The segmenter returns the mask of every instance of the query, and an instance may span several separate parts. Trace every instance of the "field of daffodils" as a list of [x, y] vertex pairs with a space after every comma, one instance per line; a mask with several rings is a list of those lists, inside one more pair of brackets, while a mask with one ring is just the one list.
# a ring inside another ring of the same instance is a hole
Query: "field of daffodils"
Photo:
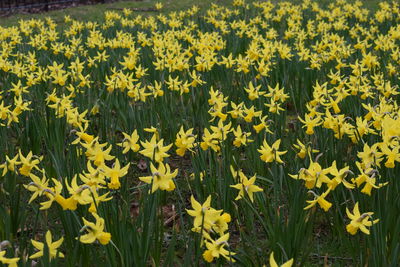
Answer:
[[[362, 1], [338, 0], [325, 4], [310, 0], [281, 2], [233, 0], [229, 6], [213, 4], [205, 10], [196, 7], [171, 13], [155, 12], [139, 16], [129, 9], [107, 11], [100, 21], [75, 20], [68, 16], [62, 21], [31, 19], [0, 29], [0, 266], [285, 266], [398, 266], [400, 259], [400, 5], [398, 1], [380, 3], [374, 11], [364, 7]], [[162, 3], [155, 6], [162, 11]]]

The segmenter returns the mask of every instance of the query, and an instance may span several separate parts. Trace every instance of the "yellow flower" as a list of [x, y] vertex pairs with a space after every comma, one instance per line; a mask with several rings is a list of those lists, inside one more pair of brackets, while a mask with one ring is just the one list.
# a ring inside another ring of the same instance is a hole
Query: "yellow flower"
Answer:
[[151, 192], [153, 193], [158, 189], [162, 190], [171, 191], [175, 189], [175, 185], [172, 179], [176, 177], [178, 173], [178, 169], [175, 169], [175, 171], [171, 173], [170, 166], [167, 164], [164, 165], [161, 161], [159, 164], [158, 170], [151, 162], [150, 168], [151, 170], [151, 176], [139, 177], [140, 180], [148, 184], [151, 184], [152, 186]]
[[72, 142], [72, 144], [76, 144], [80, 142], [82, 140], [87, 144], [89, 144], [95, 139], [94, 136], [86, 133], [85, 130], [81, 129], [81, 131], [77, 132], [76, 131], [76, 136], [77, 134], [78, 138]]
[[[91, 203], [92, 199], [92, 196], [91, 189], [89, 186], [82, 184], [84, 185], [78, 185], [77, 180], [77, 175], [75, 175], [72, 179], [71, 184], [68, 183], [67, 179], [65, 179], [65, 184], [68, 191], [71, 196], [71, 200], [68, 199], [68, 201], [79, 203], [79, 204], [84, 205]], [[60, 202], [62, 203], [64, 202], [63, 201]], [[66, 202], [65, 201], [64, 204], [66, 204]], [[71, 204], [73, 203], [69, 203], [67, 204]]]
[[396, 146], [398, 147], [391, 148], [386, 144], [382, 144], [380, 147], [381, 150], [383, 154], [387, 157], [387, 161], [385, 163], [385, 167], [390, 168], [394, 168], [395, 166], [395, 162], [400, 162], [400, 155], [399, 151], [400, 147]]
[[[269, 261], [270, 267], [279, 267], [279, 265], [276, 262], [274, 258], [274, 253], [272, 252], [270, 256]], [[291, 259], [284, 263], [285, 264], [280, 265], [280, 267], [291, 267], [293, 265], [293, 261], [295, 260]]]
[[268, 107], [269, 109], [268, 111], [272, 113], [280, 114], [279, 111], [283, 111], [284, 110], [281, 106], [280, 107], [281, 103], [274, 101], [276, 100], [271, 99], [270, 102], [271, 103], [265, 103], [264, 105]]
[[29, 176], [33, 168], [34, 169], [40, 170], [37, 165], [39, 164], [42, 159], [42, 157], [38, 157], [33, 155], [31, 150], [26, 157], [23, 156], [20, 150], [19, 153], [20, 163], [23, 165], [18, 169], [19, 173], [25, 176]]
[[25, 188], [33, 193], [31, 197], [28, 202], [29, 204], [39, 196], [42, 196], [44, 192], [44, 190], [49, 188], [48, 185], [48, 180], [46, 176], [44, 171], [43, 170], [42, 179], [41, 179], [37, 176], [33, 174], [30, 174], [30, 179], [31, 177], [32, 182], [27, 185], [24, 185]]
[[17, 263], [19, 260], [19, 258], [15, 257], [17, 258], [7, 258], [5, 257], [6, 251], [0, 251], [0, 262], [3, 264], [7, 264], [8, 266], [9, 267], [16, 267], [18, 266]]
[[326, 212], [329, 210], [332, 205], [333, 204], [329, 202], [325, 199], [326, 197], [329, 193], [331, 189], [329, 189], [321, 195], [319, 196], [312, 191], [308, 191], [314, 194], [314, 200], [308, 200], [306, 201], [309, 205], [304, 208], [304, 210], [310, 209], [310, 208], [314, 206], [318, 203], [321, 208]]
[[214, 226], [213, 224], [212, 229], [220, 235], [223, 235], [228, 229], [228, 224], [231, 220], [231, 218], [230, 214], [226, 213], [222, 213], [219, 217], [218, 216], [214, 222]]
[[333, 190], [337, 187], [336, 186], [342, 183], [343, 183], [344, 186], [349, 189], [353, 189], [355, 186], [352, 184], [351, 184], [345, 180], [346, 176], [350, 173], [352, 173], [349, 169], [349, 167], [347, 166], [339, 170], [336, 165], [336, 161], [334, 161], [329, 169], [330, 169], [330, 174], [334, 176], [335, 177], [331, 179], [331, 183], [327, 185]]
[[72, 196], [68, 198], [65, 198], [59, 194], [57, 194], [54, 196], [54, 200], [64, 209], [62, 210], [72, 210], [72, 211], [77, 209], [77, 207], [78, 201]]
[[268, 93], [264, 96], [269, 97], [274, 101], [274, 102], [279, 101], [283, 103], [284, 102], [289, 98], [289, 95], [284, 92], [284, 87], [280, 88], [279, 83], [277, 83], [275, 87], [275, 88], [268, 86]]
[[301, 179], [305, 181], [305, 186], [309, 189], [311, 189], [315, 187], [320, 188], [321, 188], [322, 184], [324, 183], [331, 186], [332, 182], [331, 180], [328, 176], [331, 170], [331, 166], [330, 168], [322, 168], [322, 167], [319, 163], [315, 161], [315, 163], [310, 157], [310, 163], [308, 168], [306, 169], [304, 168], [300, 169], [299, 174], [297, 175], [288, 175], [296, 179]]
[[231, 262], [235, 262], [235, 260], [231, 257], [236, 254], [225, 249], [225, 246], [228, 246], [229, 233], [227, 233], [216, 240], [210, 239], [205, 242], [207, 249], [203, 254], [203, 258], [208, 262], [213, 262], [214, 258], [218, 258], [222, 256], [226, 259]]
[[351, 221], [346, 227], [346, 229], [350, 234], [355, 235], [359, 229], [366, 234], [369, 235], [370, 231], [367, 227], [369, 227], [373, 225], [371, 224], [375, 224], [380, 220], [378, 219], [371, 221], [370, 222], [371, 217], [373, 214], [373, 212], [369, 212], [361, 214], [360, 214], [358, 202], [354, 205], [353, 212], [352, 214], [346, 207], [346, 212], [347, 216], [351, 219]]
[[87, 244], [94, 243], [97, 239], [102, 245], [106, 245], [110, 242], [111, 238], [111, 234], [107, 232], [104, 232], [104, 219], [100, 217], [96, 213], [92, 213], [96, 220], [96, 223], [90, 222], [83, 218], [84, 226], [81, 231], [86, 230], [88, 233], [77, 238], [80, 242]]
[[235, 137], [235, 139], [233, 142], [233, 144], [237, 147], [239, 147], [243, 145], [246, 146], [248, 142], [249, 143], [253, 142], [254, 141], [248, 138], [251, 134], [251, 133], [244, 132], [243, 133], [240, 125], [239, 124], [236, 130], [233, 129], [233, 133]]
[[317, 116], [318, 117], [313, 118], [308, 114], [306, 114], [304, 120], [299, 117], [298, 118], [304, 125], [303, 124], [303, 128], [306, 127], [306, 134], [309, 135], [313, 135], [314, 133], [314, 127], [318, 126], [322, 124], [321, 118]]
[[260, 114], [259, 119], [260, 119], [260, 123], [256, 125], [253, 125], [253, 129], [257, 132], [255, 133], [260, 133], [264, 128], [265, 130], [265, 131], [272, 134], [272, 131], [269, 130], [269, 127], [267, 119], [269, 117], [265, 116], [262, 116], [262, 114]]
[[166, 152], [171, 148], [172, 144], [165, 146], [163, 144], [163, 138], [158, 141], [157, 140], [157, 135], [158, 134], [154, 133], [150, 141], [141, 142], [141, 146], [142, 145], [144, 149], [139, 152], [141, 154], [147, 157], [152, 160], [156, 161], [157, 162], [162, 162], [164, 158], [169, 157], [169, 156]]
[[251, 106], [251, 107], [247, 109], [245, 106], [243, 111], [245, 115], [246, 114], [247, 115], [242, 118], [247, 122], [251, 122], [252, 121], [254, 117], [258, 117], [258, 116], [262, 115], [262, 111], [255, 111], [255, 107], [253, 106]]
[[310, 145], [307, 145], [307, 146], [304, 144], [298, 139], [297, 140], [297, 144], [293, 144], [293, 147], [298, 151], [296, 155], [300, 158], [303, 159], [309, 154], [314, 153], [318, 153], [319, 151], [320, 150], [312, 149]]
[[376, 172], [371, 168], [370, 167], [365, 169], [362, 168], [362, 164], [356, 161], [356, 165], [360, 173], [356, 178], [352, 179], [352, 181], [356, 183], [358, 188], [359, 187], [363, 184], [365, 185], [361, 191], [361, 192], [366, 194], [370, 196], [371, 194], [372, 188], [378, 189], [379, 188], [385, 185], [386, 184], [378, 184], [377, 186], [377, 182], [375, 176], [376, 176]]
[[244, 116], [243, 115], [243, 109], [244, 103], [242, 102], [238, 104], [236, 104], [233, 102], [231, 102], [231, 105], [232, 109], [233, 110], [226, 112], [230, 114], [232, 118], [236, 118]]
[[264, 191], [261, 188], [254, 184], [256, 180], [256, 175], [255, 175], [249, 179], [247, 178], [241, 170], [239, 170], [239, 175], [240, 181], [238, 184], [229, 186], [231, 187], [239, 190], [239, 193], [235, 200], [239, 200], [240, 199], [246, 195], [248, 195], [252, 203], [254, 200], [253, 195], [254, 194], [252, 193]]
[[90, 112], [92, 115], [95, 115], [99, 113], [100, 109], [100, 106], [97, 102], [92, 108]]
[[110, 145], [107, 149], [103, 150], [104, 147], [107, 146], [107, 143], [101, 144], [98, 142], [98, 138], [97, 137], [91, 141], [89, 144], [83, 144], [81, 145], [87, 149], [85, 153], [89, 160], [93, 161], [93, 163], [97, 166], [103, 166], [105, 161], [108, 161], [114, 159], [115, 157], [110, 155], [111, 149], [112, 149], [112, 145]]
[[111, 189], [119, 189], [121, 185], [119, 179], [127, 174], [129, 169], [130, 163], [129, 163], [125, 166], [121, 168], [121, 167], [120, 163], [118, 159], [116, 159], [114, 164], [113, 164], [112, 168], [107, 167], [109, 166], [104, 166], [102, 167], [106, 176], [110, 178], [110, 182], [108, 183], [108, 187]]
[[64, 258], [64, 254], [58, 251], [58, 249], [61, 245], [62, 244], [64, 240], [62, 236], [58, 241], [53, 242], [52, 239], [52, 235], [50, 231], [47, 231], [45, 236], [46, 244], [33, 240], [31, 240], [32, 245], [39, 251], [29, 257], [31, 259], [33, 259], [41, 257], [44, 255], [44, 246], [46, 245], [48, 250], [49, 256], [49, 260], [51, 260], [58, 257], [63, 258]]
[[280, 156], [288, 152], [286, 151], [278, 151], [280, 143], [281, 143], [281, 139], [276, 140], [272, 146], [269, 146], [265, 139], [264, 138], [263, 145], [257, 151], [262, 154], [260, 155], [261, 160], [267, 163], [275, 161], [282, 164], [283, 163], [285, 163], [281, 160]]
[[191, 230], [196, 230], [196, 228], [202, 228], [206, 230], [209, 230], [213, 226], [215, 222], [222, 212], [222, 210], [216, 210], [210, 207], [211, 203], [211, 196], [208, 196], [205, 202], [202, 204], [195, 200], [194, 196], [192, 194], [191, 199], [191, 203], [193, 210], [190, 210], [186, 209], [187, 213], [191, 216], [194, 217], [194, 224], [193, 222], [194, 227], [195, 228]]
[[183, 127], [182, 125], [179, 132], [176, 136], [176, 139], [175, 144], [177, 148], [176, 152], [179, 156], [183, 157], [185, 154], [186, 150], [192, 151], [193, 152], [192, 148], [195, 146], [195, 141], [197, 137], [198, 136], [193, 134], [193, 128], [189, 129], [185, 132]]
[[157, 10], [161, 10], [163, 8], [163, 4], [161, 2], [157, 2], [155, 5], [155, 7]]
[[265, 92], [260, 91], [261, 85], [254, 87], [255, 86], [251, 83], [253, 82], [249, 82], [248, 88], [244, 88], [244, 89], [247, 93], [248, 94], [248, 98], [253, 101], [254, 100], [259, 98], [259, 96], [261, 96], [265, 94]]
[[376, 166], [380, 167], [380, 162], [384, 159], [383, 157], [383, 153], [379, 152], [378, 147], [379, 149], [379, 144], [377, 143], [374, 144], [370, 147], [366, 142], [363, 147], [363, 151], [361, 151], [357, 153], [357, 157], [361, 159], [361, 163], [360, 167], [364, 168], [368, 168], [372, 167], [376, 165]]
[[54, 187], [42, 190], [44, 191], [44, 193], [48, 199], [47, 201], [40, 203], [41, 207], [40, 210], [44, 210], [49, 209], [54, 201], [61, 205], [59, 201], [59, 197], [60, 198], [64, 199], [60, 195], [63, 188], [61, 182], [53, 178], [52, 177], [53, 184], [54, 182]]
[[218, 125], [216, 126], [210, 126], [210, 128], [213, 132], [215, 135], [215, 137], [221, 141], [227, 140], [226, 139], [228, 135], [231, 131], [231, 127], [232, 123], [230, 121], [228, 124], [224, 125], [223, 120], [219, 120]]
[[220, 140], [219, 142], [218, 134], [213, 132], [214, 133], [210, 133], [210, 131], [206, 128], [204, 131], [202, 138], [202, 143], [201, 141], [200, 146], [204, 151], [207, 150], [210, 146], [213, 151], [218, 152], [220, 151], [220, 145], [219, 147]]

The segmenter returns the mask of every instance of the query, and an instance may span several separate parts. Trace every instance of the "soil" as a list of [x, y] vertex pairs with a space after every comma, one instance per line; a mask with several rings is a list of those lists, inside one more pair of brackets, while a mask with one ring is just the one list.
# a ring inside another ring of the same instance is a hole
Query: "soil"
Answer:
[[[15, 0], [15, 3], [5, 4], [0, 4], [0, 17], [5, 17], [13, 15], [17, 13], [24, 14], [41, 13], [55, 10], [64, 9], [69, 7], [73, 7], [81, 5], [89, 5], [103, 3], [109, 3], [119, 1], [117, 0], [37, 0], [35, 4], [29, 3], [23, 4], [27, 1]], [[132, 0], [135, 1], [142, 1], [140, 0]]]

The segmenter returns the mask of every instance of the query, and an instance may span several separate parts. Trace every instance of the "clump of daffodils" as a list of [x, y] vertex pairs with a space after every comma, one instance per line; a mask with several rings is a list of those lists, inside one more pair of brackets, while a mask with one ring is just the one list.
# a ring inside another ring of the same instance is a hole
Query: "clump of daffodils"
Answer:
[[186, 210], [188, 214], [194, 218], [192, 231], [202, 234], [203, 241], [202, 243], [206, 249], [203, 254], [203, 258], [208, 262], [212, 262], [216, 258], [224, 257], [227, 260], [231, 262], [235, 262], [233, 256], [236, 254], [228, 250], [229, 246], [228, 242], [229, 238], [228, 228], [228, 224], [231, 220], [231, 216], [227, 213], [223, 212], [223, 210], [217, 210], [211, 207], [211, 196], [208, 196], [206, 200], [203, 204], [199, 203], [192, 195], [191, 200], [192, 210]]

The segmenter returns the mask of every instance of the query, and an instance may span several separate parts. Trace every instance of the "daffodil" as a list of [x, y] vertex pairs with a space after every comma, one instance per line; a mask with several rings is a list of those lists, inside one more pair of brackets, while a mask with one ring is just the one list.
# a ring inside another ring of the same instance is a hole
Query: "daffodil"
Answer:
[[219, 120], [218, 125], [216, 126], [210, 126], [210, 128], [213, 132], [215, 137], [221, 142], [227, 139], [228, 135], [232, 130], [231, 127], [232, 123], [230, 122], [226, 124], [223, 123], [223, 120]]
[[270, 255], [269, 261], [270, 267], [291, 267], [293, 264], [294, 260], [292, 259], [288, 260], [288, 261], [281, 265], [279, 265], [277, 264], [275, 258], [274, 259], [274, 255], [273, 251]]
[[204, 131], [202, 138], [202, 142], [200, 144], [200, 148], [201, 146], [202, 150], [206, 150], [210, 147], [213, 151], [218, 152], [220, 151], [220, 145], [219, 147], [220, 142], [218, 134], [213, 132], [211, 134], [207, 127]]
[[42, 159], [42, 157], [38, 157], [33, 155], [32, 151], [30, 151], [26, 157], [22, 155], [21, 151], [19, 151], [19, 154], [20, 162], [22, 166], [18, 169], [19, 173], [20, 173], [25, 176], [29, 176], [33, 168], [34, 169], [40, 170], [37, 165], [39, 164]]
[[256, 176], [257, 175], [252, 176], [250, 179], [246, 177], [244, 173], [240, 170], [238, 171], [239, 175], [239, 183], [235, 185], [231, 185], [230, 187], [234, 188], [239, 190], [238, 196], [234, 199], [237, 200], [243, 198], [246, 194], [250, 199], [252, 203], [254, 200], [253, 194], [256, 192], [260, 192], [264, 190], [256, 185], [255, 186]]
[[16, 267], [19, 265], [17, 264], [20, 259], [20, 258], [17, 257], [13, 258], [9, 258], [5, 257], [6, 251], [0, 251], [0, 262], [3, 264], [7, 264], [8, 266], [9, 267]]
[[1, 164], [0, 167], [1, 168], [3, 168], [2, 176], [4, 176], [6, 175], [8, 171], [13, 172], [15, 172], [16, 167], [21, 163], [18, 160], [19, 155], [18, 154], [11, 159], [6, 155], [6, 159], [5, 163]]
[[268, 122], [267, 120], [268, 116], [262, 116], [262, 114], [260, 114], [259, 119], [260, 119], [260, 123], [256, 125], [253, 125], [253, 129], [257, 132], [255, 133], [259, 133], [263, 130], [264, 130], [268, 133], [271, 133], [272, 135], [272, 131], [269, 128]]
[[33, 193], [31, 197], [28, 202], [29, 203], [30, 203], [38, 197], [44, 194], [45, 190], [49, 188], [48, 185], [48, 180], [46, 176], [44, 170], [42, 174], [42, 179], [41, 179], [37, 176], [31, 173], [30, 176], [30, 177], [32, 181], [28, 185], [24, 185], [25, 188]]
[[126, 134], [128, 133], [123, 132], [122, 135], [123, 133], [124, 138], [121, 143], [116, 144], [124, 149], [123, 150], [122, 153], [125, 154], [129, 152], [127, 151], [133, 150], [131, 151], [136, 152], [140, 149], [140, 145], [138, 143], [139, 139], [139, 135], [137, 134], [137, 130], [134, 130], [131, 135]]
[[307, 146], [304, 144], [298, 139], [297, 140], [297, 144], [293, 144], [293, 147], [297, 150], [297, 154], [296, 154], [299, 158], [303, 159], [309, 154], [314, 153], [318, 153], [319, 151], [320, 150], [312, 149], [310, 145], [307, 145]]
[[309, 135], [313, 135], [314, 133], [314, 128], [322, 124], [321, 118], [319, 117], [311, 118], [307, 113], [304, 120], [299, 117], [298, 119], [304, 124], [303, 127], [306, 127], [306, 134]]
[[176, 169], [172, 173], [170, 167], [167, 163], [165, 164], [161, 162], [160, 161], [158, 168], [156, 168], [151, 162], [150, 168], [151, 172], [151, 176], [149, 176], [139, 177], [140, 180], [148, 184], [152, 184], [151, 192], [153, 193], [158, 189], [162, 190], [171, 191], [175, 189], [175, 184], [173, 180], [172, 179], [176, 177], [178, 173], [178, 169]]
[[202, 228], [206, 230], [212, 229], [211, 228], [217, 220], [222, 212], [222, 210], [216, 210], [211, 207], [211, 196], [208, 196], [206, 200], [203, 204], [201, 204], [197, 201], [196, 200], [192, 194], [191, 199], [191, 203], [193, 210], [190, 210], [186, 209], [187, 213], [191, 216], [194, 217], [194, 221], [193, 226], [194, 224], [194, 230], [201, 228]]
[[267, 163], [275, 161], [282, 164], [284, 163], [280, 157], [280, 156], [285, 154], [288, 152], [286, 151], [280, 151], [278, 150], [281, 142], [281, 139], [276, 140], [272, 145], [273, 146], [269, 146], [266, 140], [264, 138], [263, 145], [257, 151], [262, 155], [260, 156], [261, 160]]
[[384, 155], [388, 158], [387, 159], [385, 163], [385, 167], [390, 168], [394, 168], [395, 166], [395, 162], [400, 162], [400, 151], [399, 153], [400, 148], [399, 146], [392, 148], [391, 148], [386, 144], [382, 144], [380, 147], [381, 150], [383, 154]]
[[67, 180], [65, 181], [66, 187], [72, 199], [69, 201], [74, 201], [79, 204], [84, 205], [91, 203], [92, 199], [92, 191], [90, 187], [86, 185], [82, 184], [83, 185], [78, 185], [77, 180], [77, 175], [75, 175], [72, 179], [71, 183], [69, 184]]
[[150, 141], [141, 142], [141, 144], [144, 149], [139, 152], [141, 154], [152, 160], [156, 161], [157, 162], [162, 162], [164, 158], [169, 157], [167, 153], [170, 148], [171, 148], [172, 144], [170, 144], [166, 146], [165, 147], [163, 143], [164, 141], [165, 140], [161, 139], [157, 141], [157, 135], [155, 134], [154, 133]]
[[350, 173], [352, 173], [349, 169], [349, 167], [347, 166], [339, 170], [336, 165], [336, 161], [335, 161], [331, 164], [333, 165], [329, 168], [330, 174], [334, 176], [331, 180], [331, 183], [328, 183], [328, 186], [333, 190], [340, 184], [342, 183], [345, 187], [349, 189], [353, 189], [355, 186], [345, 180], [346, 176]]
[[195, 145], [195, 141], [197, 136], [193, 134], [193, 128], [189, 129], [185, 132], [183, 127], [182, 125], [178, 134], [177, 132], [175, 144], [177, 148], [176, 152], [179, 156], [183, 157], [188, 149], [191, 152]]
[[231, 104], [232, 110], [227, 112], [231, 115], [231, 117], [235, 119], [243, 116], [243, 109], [244, 103], [242, 102], [238, 104], [236, 104], [233, 102], [231, 102]]
[[163, 8], [163, 4], [161, 2], [157, 2], [155, 5], [155, 7], [157, 10], [161, 10]]
[[129, 163], [125, 166], [121, 168], [121, 167], [120, 163], [118, 159], [116, 159], [112, 167], [104, 166], [102, 168], [106, 177], [110, 178], [110, 182], [108, 183], [108, 187], [111, 189], [119, 189], [121, 185], [120, 182], [120, 178], [125, 176], [128, 172], [129, 167], [131, 163]]
[[251, 134], [252, 133], [247, 132], [243, 132], [240, 125], [239, 124], [236, 130], [233, 130], [233, 133], [235, 137], [235, 139], [233, 142], [233, 143], [236, 147], [245, 146], [249, 143], [253, 142], [254, 141], [248, 138]]
[[331, 189], [329, 189], [320, 195], [315, 194], [313, 191], [308, 191], [311, 192], [314, 196], [314, 200], [309, 200], [305, 201], [309, 204], [303, 209], [305, 210], [309, 209], [313, 207], [318, 203], [321, 208], [326, 212], [331, 208], [332, 204], [333, 203], [331, 203], [325, 199], [329, 193]]
[[361, 162], [360, 167], [365, 168], [376, 166], [380, 167], [380, 162], [384, 159], [383, 157], [383, 153], [379, 151], [379, 145], [380, 144], [376, 143], [371, 146], [369, 146], [366, 142], [363, 147], [363, 151], [359, 151], [356, 156], [361, 159]]
[[255, 87], [254, 86], [252, 82], [249, 82], [249, 84], [247, 88], [245, 88], [243, 89], [247, 92], [249, 100], [254, 100], [259, 98], [259, 96], [261, 96], [265, 94], [265, 92], [260, 91], [261, 85], [259, 85]]
[[379, 219], [373, 220], [371, 220], [372, 216], [375, 213], [371, 212], [368, 212], [361, 214], [359, 210], [359, 205], [357, 201], [353, 209], [353, 213], [350, 212], [348, 208], [346, 208], [346, 212], [347, 216], [351, 219], [351, 221], [346, 227], [346, 229], [350, 234], [355, 235], [357, 232], [359, 230], [368, 235], [371, 233], [367, 227], [369, 227], [378, 222], [379, 222]]
[[106, 245], [110, 242], [111, 238], [111, 234], [107, 232], [104, 231], [104, 219], [99, 216], [98, 214], [94, 213], [92, 213], [93, 217], [97, 220], [96, 221], [95, 223], [89, 221], [84, 218], [82, 218], [83, 222], [84, 222], [84, 226], [81, 231], [86, 231], [87, 233], [78, 237], [77, 239], [81, 242], [86, 244], [90, 244], [95, 242], [97, 239], [102, 245]]
[[81, 181], [89, 186], [101, 187], [101, 186], [106, 184], [104, 170], [100, 167], [93, 167], [91, 161], [87, 161], [87, 167], [88, 173], [84, 172], [78, 175], [80, 176]]
[[279, 101], [281, 103], [285, 102], [289, 97], [289, 95], [284, 92], [284, 88], [282, 87], [281, 89], [279, 83], [277, 83], [274, 89], [270, 86], [268, 86], [268, 93], [265, 94], [265, 97], [271, 98], [271, 100], [273, 100], [275, 102]]
[[247, 122], [251, 122], [255, 116], [256, 118], [262, 114], [262, 111], [256, 111], [254, 106], [249, 107], [251, 108], [249, 108], [244, 107], [243, 109], [243, 113], [246, 115], [242, 118]]
[[101, 144], [98, 142], [98, 138], [94, 138], [89, 144], [82, 144], [83, 147], [87, 149], [85, 153], [89, 160], [93, 161], [93, 163], [97, 166], [103, 166], [105, 162], [105, 161], [109, 161], [114, 159], [115, 157], [111, 155], [110, 154], [112, 148], [112, 144], [106, 149], [102, 149], [107, 146], [107, 143]]
[[51, 231], [47, 231], [45, 237], [45, 243], [40, 242], [33, 240], [31, 240], [32, 245], [39, 251], [35, 253], [28, 258], [33, 259], [35, 259], [44, 256], [45, 246], [47, 246], [48, 254], [50, 262], [51, 260], [59, 257], [60, 258], [64, 258], [64, 254], [62, 252], [58, 251], [59, 248], [63, 242], [64, 238], [62, 237], [58, 240], [53, 242], [52, 237]]
[[353, 178], [352, 181], [359, 187], [364, 184], [364, 186], [361, 192], [368, 195], [371, 195], [372, 188], [378, 189], [379, 188], [387, 184], [388, 183], [378, 184], [377, 183], [376, 176], [377, 172], [372, 168], [369, 167], [364, 169], [361, 163], [356, 161], [356, 165], [360, 173], [359, 173], [357, 177]]
[[73, 141], [72, 144], [77, 144], [83, 140], [85, 143], [86, 144], [90, 144], [95, 138], [94, 136], [89, 134], [85, 132], [87, 127], [86, 125], [85, 128], [75, 132], [78, 138]]
[[236, 254], [225, 249], [228, 245], [229, 233], [228, 233], [215, 240], [211, 239], [206, 241], [205, 242], [207, 250], [203, 253], [203, 257], [207, 262], [211, 262], [215, 259], [213, 258], [218, 258], [221, 256], [231, 262], [235, 262], [235, 260], [231, 257], [235, 255]]

